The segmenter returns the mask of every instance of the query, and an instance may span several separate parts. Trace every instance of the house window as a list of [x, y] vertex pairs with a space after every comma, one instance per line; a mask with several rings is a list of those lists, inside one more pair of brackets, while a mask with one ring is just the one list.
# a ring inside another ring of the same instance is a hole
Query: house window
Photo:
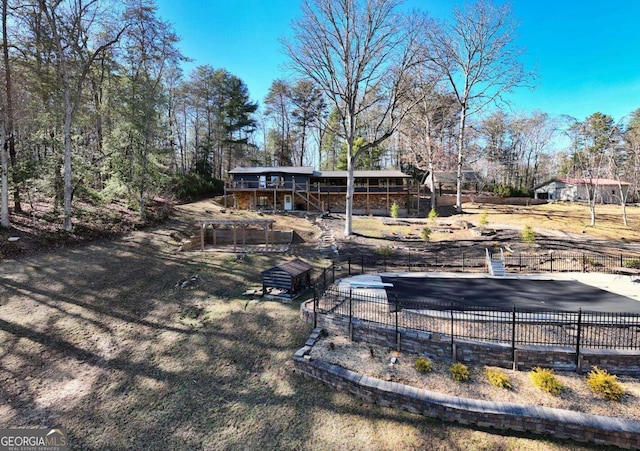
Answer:
[[354, 184], [355, 187], [367, 187], [367, 179], [361, 178], [356, 178]]
[[278, 175], [272, 175], [270, 179], [270, 185], [273, 186], [283, 186], [284, 184], [284, 179], [282, 176]]
[[266, 196], [258, 196], [257, 201], [257, 207], [268, 207], [269, 203], [269, 198]]

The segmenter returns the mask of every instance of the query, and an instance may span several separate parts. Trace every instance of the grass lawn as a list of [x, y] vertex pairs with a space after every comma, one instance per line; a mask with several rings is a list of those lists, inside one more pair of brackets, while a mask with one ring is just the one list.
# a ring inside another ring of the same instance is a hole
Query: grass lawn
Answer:
[[[311, 327], [299, 320], [299, 302], [251, 301], [241, 296], [244, 289], [260, 284], [259, 272], [281, 261], [283, 255], [252, 255], [237, 261], [233, 255], [216, 252], [180, 252], [172, 235], [176, 229], [191, 229], [191, 219], [205, 216], [207, 206], [191, 206], [177, 219], [161, 227], [135, 232], [114, 241], [105, 241], [2, 261], [0, 268], [0, 421], [2, 427], [63, 427], [69, 431], [70, 449], [208, 449], [309, 449], [550, 450], [590, 448], [542, 439], [493, 434], [364, 403], [301, 377], [293, 369], [292, 354], [305, 343]], [[318, 267], [324, 263], [313, 256], [314, 242], [293, 251], [287, 257], [300, 255]], [[288, 217], [287, 221], [308, 235], [308, 221]], [[186, 290], [175, 286], [181, 279], [197, 276], [195, 284]]]
[[570, 234], [583, 234], [598, 239], [639, 241], [640, 237], [640, 207], [626, 206], [628, 225], [624, 226], [621, 207], [617, 205], [596, 205], [596, 226], [590, 227], [590, 215], [588, 206], [585, 204], [557, 202], [533, 206], [511, 206], [468, 204], [463, 205], [464, 217], [476, 225], [483, 211], [487, 211], [488, 227], [492, 224], [508, 224], [522, 227], [528, 225], [535, 229], [555, 230]]

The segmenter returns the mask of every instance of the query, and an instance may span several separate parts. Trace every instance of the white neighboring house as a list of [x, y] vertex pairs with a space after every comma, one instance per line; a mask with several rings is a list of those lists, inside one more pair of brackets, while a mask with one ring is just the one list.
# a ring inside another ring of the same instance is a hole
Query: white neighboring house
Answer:
[[[563, 178], [561, 179], [552, 179], [534, 188], [534, 198], [539, 199], [574, 201], [589, 201], [589, 186], [595, 187], [596, 192], [596, 202], [607, 204], [618, 204], [621, 202], [620, 193], [620, 188], [617, 180], [609, 179], [593, 179]], [[626, 182], [620, 182], [624, 198], [627, 199], [627, 194], [630, 184]]]

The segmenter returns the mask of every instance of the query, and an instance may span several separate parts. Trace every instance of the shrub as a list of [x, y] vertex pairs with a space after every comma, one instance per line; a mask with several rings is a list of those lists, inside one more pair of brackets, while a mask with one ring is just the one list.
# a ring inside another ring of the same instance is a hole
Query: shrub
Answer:
[[480, 216], [479, 223], [480, 227], [484, 228], [485, 227], [489, 224], [488, 217], [488, 212], [485, 210], [483, 210]]
[[529, 375], [532, 382], [536, 387], [544, 391], [553, 395], [558, 395], [564, 387], [555, 375], [552, 369], [548, 369], [537, 367], [532, 369]]
[[512, 188], [509, 186], [501, 184], [494, 187], [493, 192], [494, 195], [498, 197], [511, 197], [512, 195]]
[[421, 237], [425, 242], [429, 241], [432, 231], [430, 228], [426, 227], [424, 227], [421, 232]]
[[393, 219], [397, 219], [399, 215], [399, 206], [396, 201], [394, 201], [390, 208], [390, 215]]
[[511, 384], [508, 376], [502, 371], [498, 369], [494, 368], [486, 368], [485, 373], [490, 383], [494, 386], [501, 388], [511, 388]]
[[414, 366], [414, 368], [420, 373], [427, 373], [431, 371], [432, 369], [431, 362], [429, 359], [422, 357], [415, 359]]
[[429, 213], [428, 216], [428, 222], [433, 224], [438, 217], [438, 214], [436, 210], [437, 209], [432, 208]]
[[469, 378], [469, 371], [467, 366], [459, 362], [452, 364], [449, 370], [454, 380], [461, 382], [466, 382]]
[[606, 370], [601, 369], [596, 366], [589, 373], [587, 379], [587, 384], [591, 391], [602, 396], [607, 399], [612, 400], [619, 401], [624, 393], [624, 389], [621, 384], [617, 380], [617, 376], [609, 374]]
[[376, 248], [376, 253], [383, 257], [386, 257], [392, 254], [393, 250], [391, 246], [387, 245], [385, 246], [384, 246]]
[[208, 177], [204, 177], [198, 174], [192, 173], [175, 175], [171, 181], [171, 190], [176, 197], [182, 201], [191, 201], [209, 196], [219, 195], [224, 193], [224, 181]]
[[532, 228], [528, 225], [526, 225], [521, 232], [522, 239], [524, 243], [530, 244], [534, 244], [536, 240], [535, 233]]
[[636, 258], [632, 259], [631, 259], [624, 262], [623, 266], [626, 268], [636, 269], [640, 269], [640, 259]]

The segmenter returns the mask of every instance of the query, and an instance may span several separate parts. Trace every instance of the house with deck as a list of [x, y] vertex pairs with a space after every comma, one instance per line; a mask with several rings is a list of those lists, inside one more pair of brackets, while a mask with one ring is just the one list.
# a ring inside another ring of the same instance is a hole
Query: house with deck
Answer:
[[[347, 171], [317, 171], [310, 167], [237, 167], [229, 172], [230, 178], [225, 187], [225, 195], [233, 196], [234, 207], [238, 209], [257, 210], [308, 211], [325, 212], [342, 212], [346, 211]], [[401, 210], [407, 211], [410, 207], [410, 176], [397, 170], [370, 170], [366, 171], [354, 171], [355, 183], [354, 187], [353, 210], [355, 214], [387, 213], [394, 202], [398, 204]]]

